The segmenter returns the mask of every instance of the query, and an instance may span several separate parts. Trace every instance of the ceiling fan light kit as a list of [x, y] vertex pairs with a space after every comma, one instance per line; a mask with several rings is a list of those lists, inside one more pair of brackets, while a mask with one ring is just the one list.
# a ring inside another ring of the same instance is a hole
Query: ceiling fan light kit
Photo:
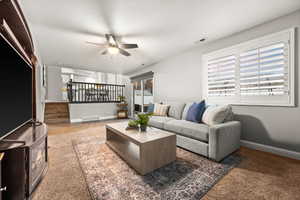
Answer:
[[111, 34], [105, 34], [105, 37], [107, 41], [106, 44], [95, 43], [91, 42], [86, 42], [89, 44], [90, 44], [102, 47], [102, 48], [104, 47], [105, 49], [103, 53], [102, 51], [102, 55], [106, 55], [107, 53], [112, 54], [119, 54], [126, 56], [130, 56], [131, 54], [123, 49], [131, 49], [138, 48], [138, 45], [136, 44], [126, 44], [120, 43], [117, 41], [115, 36]]
[[118, 54], [120, 52], [119, 49], [119, 48], [113, 46], [109, 46], [107, 49], [110, 54]]

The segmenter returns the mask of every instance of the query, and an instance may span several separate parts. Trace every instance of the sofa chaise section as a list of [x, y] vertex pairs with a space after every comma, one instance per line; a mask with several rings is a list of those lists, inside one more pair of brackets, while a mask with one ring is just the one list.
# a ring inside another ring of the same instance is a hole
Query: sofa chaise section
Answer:
[[212, 126], [209, 129], [209, 155], [208, 157], [214, 160], [219, 161], [221, 160], [236, 150], [240, 148], [240, 140], [241, 126], [240, 122], [236, 121], [231, 121]]

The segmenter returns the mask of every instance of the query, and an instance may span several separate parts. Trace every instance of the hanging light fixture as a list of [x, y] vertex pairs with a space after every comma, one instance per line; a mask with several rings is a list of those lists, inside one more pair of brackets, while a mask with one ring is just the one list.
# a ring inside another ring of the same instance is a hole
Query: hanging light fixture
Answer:
[[118, 54], [119, 52], [119, 48], [118, 48], [114, 46], [109, 46], [107, 49], [110, 54]]

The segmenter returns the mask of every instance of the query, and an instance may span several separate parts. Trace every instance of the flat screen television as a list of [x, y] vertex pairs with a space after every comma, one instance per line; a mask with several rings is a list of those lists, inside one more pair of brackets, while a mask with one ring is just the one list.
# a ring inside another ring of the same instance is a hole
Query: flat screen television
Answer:
[[0, 100], [0, 140], [1, 140], [13, 132], [27, 123], [32, 120], [32, 68], [8, 42], [4, 38], [0, 33], [0, 37], [0, 92], [1, 93]]

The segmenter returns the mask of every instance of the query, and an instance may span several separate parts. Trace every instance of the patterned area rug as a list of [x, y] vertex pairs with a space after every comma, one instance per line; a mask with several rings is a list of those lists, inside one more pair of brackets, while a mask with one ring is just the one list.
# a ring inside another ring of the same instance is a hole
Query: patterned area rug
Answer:
[[146, 199], [165, 200], [198, 200], [206, 194], [213, 186], [219, 180], [225, 175], [235, 166], [240, 162], [240, 157], [233, 155], [228, 157], [220, 163], [213, 162], [203, 157], [177, 147], [177, 160], [170, 164], [154, 171], [144, 176], [138, 174], [130, 167], [115, 153], [108, 147], [102, 139], [95, 137], [82, 139], [73, 141], [73, 145], [82, 169], [85, 176], [88, 187], [93, 200], [142, 200]]

